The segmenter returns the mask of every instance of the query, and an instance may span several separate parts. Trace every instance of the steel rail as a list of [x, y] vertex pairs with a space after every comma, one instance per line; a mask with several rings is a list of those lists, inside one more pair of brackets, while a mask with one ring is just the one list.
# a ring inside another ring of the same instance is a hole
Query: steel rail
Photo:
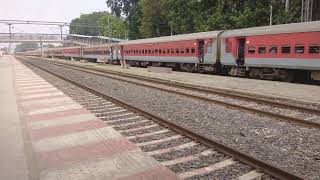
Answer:
[[[284, 121], [290, 123], [292, 123], [306, 127], [320, 129], [320, 123], [310, 121], [306, 121], [306, 120], [294, 117], [283, 115], [260, 109], [257, 109], [240, 105], [236, 104], [234, 104], [223, 101], [212, 99], [201, 96], [189, 94], [177, 91], [168, 90], [163, 88], [158, 87], [137, 82], [123, 79], [111, 76], [107, 74], [105, 74], [109, 72], [95, 70], [82, 67], [74, 67], [68, 64], [62, 64], [54, 62], [46, 61], [45, 62], [47, 63], [54, 64], [54, 65], [68, 68], [80, 71], [97, 75], [122, 81], [129, 83], [138, 85], [163, 91], [189, 97], [223, 106], [229, 108], [247, 111], [253, 113], [258, 114], [276, 119], [277, 120]], [[177, 88], [181, 87], [177, 86], [170, 84], [170, 86]], [[144, 79], [144, 81], [150, 82], [148, 80]], [[300, 111], [304, 111], [304, 109], [299, 109]], [[134, 77], [130, 77], [128, 78], [132, 78]], [[315, 113], [313, 114], [317, 114], [319, 113]], [[151, 82], [154, 83], [156, 82]], [[207, 93], [209, 92], [204, 92]]]
[[288, 180], [301, 180], [305, 178], [276, 166], [264, 161], [258, 159], [246, 153], [226, 145], [216, 140], [208, 138], [204, 136], [194, 132], [181, 126], [166, 120], [158, 116], [152, 114], [119, 100], [105, 94], [94, 89], [83, 85], [75, 81], [50, 71], [38, 66], [26, 61], [23, 61], [31, 65], [40, 69], [59, 78], [76, 86], [84, 89], [96, 95], [104, 98], [112, 102], [128, 109], [133, 112], [137, 113], [166, 127], [183, 135], [203, 144], [213, 149], [215, 149], [231, 157], [251, 166], [266, 173], [279, 179]]
[[[146, 77], [142, 75], [136, 75], [125, 73], [120, 72], [112, 70], [106, 70], [95, 68], [89, 67], [85, 68], [93, 70], [100, 72], [106, 73], [113, 74], [126, 77], [131, 78], [147, 81], [155, 83], [160, 83], [166, 85], [175, 87], [184, 88], [188, 90], [192, 90], [204, 93], [216, 94], [221, 96], [230, 97], [243, 100], [249, 100], [257, 102], [263, 104], [269, 104], [277, 107], [284, 108], [289, 108], [289, 109], [302, 111], [314, 114], [320, 115], [320, 110], [301, 106], [286, 102], [279, 102], [270, 99], [277, 99], [283, 101], [288, 101], [288, 99], [284, 98], [277, 97], [277, 98], [264, 95], [259, 95], [250, 93], [246, 93], [237, 91], [203, 86], [198, 86], [182, 82], [174, 82], [166, 80], [156, 78], [152, 77]], [[53, 62], [59, 64], [70, 65], [70, 63]], [[72, 66], [83, 68], [83, 66], [75, 64], [72, 64]], [[302, 103], [297, 100], [289, 100], [297, 103]], [[51, 63], [53, 61], [44, 60]], [[314, 105], [311, 102], [310, 105]]]

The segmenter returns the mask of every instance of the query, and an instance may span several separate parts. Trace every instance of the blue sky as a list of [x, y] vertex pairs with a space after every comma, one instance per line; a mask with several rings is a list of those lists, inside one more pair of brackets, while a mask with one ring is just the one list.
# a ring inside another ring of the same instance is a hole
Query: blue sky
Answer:
[[[65, 21], [69, 22], [73, 19], [80, 16], [81, 13], [88, 13], [96, 11], [107, 11], [108, 9], [107, 5], [105, 4], [105, 0], [1, 0], [0, 5], [0, 19], [9, 19], [30, 20], [53, 21]], [[27, 25], [14, 25], [13, 32], [22, 33], [32, 32], [35, 33], [59, 33], [59, 27], [54, 26], [50, 27], [43, 27]], [[8, 26], [6, 25], [0, 24], [0, 33], [4, 33], [8, 32]], [[68, 31], [65, 28], [64, 31]]]

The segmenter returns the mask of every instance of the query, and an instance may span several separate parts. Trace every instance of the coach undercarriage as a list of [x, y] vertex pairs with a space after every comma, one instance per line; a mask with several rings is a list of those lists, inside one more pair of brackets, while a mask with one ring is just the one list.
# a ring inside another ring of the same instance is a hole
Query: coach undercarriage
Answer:
[[[214, 65], [210, 64], [192, 63], [185, 63], [163, 62], [158, 62], [138, 61], [134, 61], [130, 60], [132, 61], [127, 61], [127, 64], [132, 67], [139, 67], [146, 68], [149, 66], [162, 67], [166, 67], [171, 68], [175, 71], [187, 72], [196, 73], [202, 73], [222, 75], [228, 75], [236, 77], [246, 77], [254, 79], [273, 80], [288, 82], [292, 82], [296, 80], [299, 81], [320, 80], [320, 72], [316, 71], [317, 72], [312, 72], [300, 70], [293, 70], [278, 68], [267, 68], [239, 66], [224, 66], [216, 64]], [[119, 64], [118, 61], [112, 61], [114, 62], [109, 64]]]
[[298, 81], [299, 82], [303, 82], [312, 80], [320, 80], [320, 72], [318, 77], [319, 79], [315, 76], [318, 72], [312, 72], [305, 70], [288, 69], [278, 68], [255, 67], [244, 67], [246, 66], [238, 67], [234, 66], [230, 66], [225, 69], [228, 69], [223, 72], [227, 73], [227, 75], [239, 77], [246, 77], [254, 79], [270, 80], [274, 80], [288, 82]]

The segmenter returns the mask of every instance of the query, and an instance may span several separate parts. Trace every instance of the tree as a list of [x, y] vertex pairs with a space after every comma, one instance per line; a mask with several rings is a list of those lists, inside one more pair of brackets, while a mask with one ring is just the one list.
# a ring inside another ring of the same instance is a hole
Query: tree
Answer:
[[131, 13], [132, 13], [131, 9], [135, 9], [135, 6], [138, 5], [139, 0], [107, 0], [106, 2], [107, 6], [111, 8], [111, 13], [116, 16], [119, 17], [123, 16], [121, 15], [127, 16]]
[[125, 37], [128, 33], [128, 26], [126, 22], [121, 18], [116, 17], [110, 14], [109, 14], [102, 16], [98, 21], [98, 25], [101, 26], [101, 35], [105, 36], [109, 36], [108, 20], [110, 20], [110, 21], [112, 28], [112, 37], [124, 39]]
[[[113, 15], [125, 18], [129, 27], [129, 34], [131, 39], [146, 37], [151, 37], [162, 36], [171, 34], [178, 34], [217, 30], [222, 30], [263, 26], [269, 25], [270, 5], [273, 5], [273, 24], [279, 24], [301, 22], [301, 0], [290, 0], [290, 7], [288, 12], [285, 11], [285, 0], [199, 0], [117, 0], [107, 0], [107, 4], [111, 9]], [[320, 1], [314, 1], [313, 14], [313, 20], [320, 20]]]
[[138, 3], [131, 8], [130, 13], [129, 13], [127, 18], [129, 34], [129, 38], [132, 39], [141, 39], [143, 37], [140, 31], [141, 21], [142, 14], [141, 9], [141, 8]]
[[301, 0], [290, 0], [290, 7], [288, 12], [285, 12], [285, 3], [281, 1], [273, 1], [273, 3], [272, 3], [275, 8], [274, 9], [275, 16], [274, 17], [274, 24], [278, 24], [293, 23], [297, 23], [301, 21]]
[[163, 15], [162, 9], [163, 3], [163, 1], [159, 0], [142, 0], [138, 3], [141, 7], [142, 14], [140, 30], [142, 34], [146, 37], [156, 37], [168, 35], [170, 34], [170, 29], [168, 24]]
[[4, 48], [0, 48], [0, 50], [1, 52], [6, 54], [8, 52], [8, 48], [6, 47], [2, 47]]
[[114, 15], [118, 17], [124, 17], [127, 22], [129, 31], [129, 39], [137, 39], [142, 38], [140, 31], [142, 13], [141, 11], [141, 7], [139, 4], [139, 0], [107, 0], [106, 3], [111, 9], [112, 16], [113, 15]]
[[[83, 14], [78, 18], [72, 20], [71, 22], [70, 29], [70, 33], [73, 34], [85, 35], [92, 36], [98, 36], [99, 34], [99, 28], [94, 26], [98, 26], [99, 19], [109, 13], [106, 12], [94, 12], [90, 14]], [[87, 26], [92, 26], [94, 27], [85, 27]]]
[[43, 48], [55, 48], [55, 45], [53, 44], [46, 44], [48, 45], [43, 45]]
[[23, 43], [16, 45], [15, 52], [22, 52], [31, 51], [39, 49], [39, 47], [38, 43], [28, 42], [24, 42], [26, 43]]
[[181, 0], [162, 0], [162, 16], [164, 16], [169, 26], [171, 32], [169, 33], [172, 34], [190, 33], [194, 32], [194, 25], [193, 21], [195, 13], [194, 12], [194, 6], [196, 1], [194, 0], [187, 1]]
[[313, 15], [314, 15], [313, 20], [320, 20], [320, 1], [314, 1], [313, 4], [314, 2]]
[[106, 2], [107, 6], [111, 9], [111, 13], [116, 16], [119, 17], [121, 17], [123, 4], [123, 0], [107, 0]]

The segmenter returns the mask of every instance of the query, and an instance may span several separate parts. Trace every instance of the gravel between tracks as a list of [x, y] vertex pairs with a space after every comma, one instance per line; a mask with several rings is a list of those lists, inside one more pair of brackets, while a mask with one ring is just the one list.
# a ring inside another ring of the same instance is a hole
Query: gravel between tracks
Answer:
[[170, 136], [178, 135], [174, 132], [166, 132], [168, 133], [157, 134], [159, 135], [154, 135], [146, 137], [138, 138], [131, 140], [131, 142], [136, 143], [148, 142], [149, 141], [162, 139], [168, 137], [172, 137]]
[[[118, 70], [118, 65], [103, 64], [90, 62], [86, 63], [81, 63], [78, 61], [67, 61], [62, 59], [54, 58], [41, 58], [41, 59], [52, 62], [56, 63], [60, 63], [73, 66], [78, 66], [84, 68], [89, 68], [94, 70], [111, 71], [118, 72], [122, 73], [136, 76], [137, 75], [136, 73], [132, 73], [132, 71], [123, 72]], [[274, 98], [268, 97], [270, 98], [263, 98], [269, 100], [286, 103], [293, 104], [303, 107], [307, 107], [312, 109], [316, 109], [320, 110], [320, 105], [318, 104], [316, 104], [292, 100], [286, 98], [282, 99], [280, 99], [273, 97]], [[173, 78], [172, 77], [173, 81], [179, 81], [179, 79]], [[157, 76], [156, 75], [155, 79], [162, 79]], [[144, 75], [139, 74], [139, 76], [144, 77]], [[114, 69], [114, 67], [117, 67], [117, 68]], [[138, 69], [142, 69], [144, 68], [140, 68]], [[135, 69], [135, 67], [132, 68]], [[163, 79], [166, 80], [166, 78]], [[213, 76], [215, 75], [210, 75]]]
[[202, 152], [209, 149], [209, 148], [203, 145], [195, 145], [195, 146], [176, 151], [170, 152], [163, 154], [159, 155], [155, 155], [153, 156], [156, 160], [161, 161], [166, 161], [176, 159], [174, 158], [184, 157], [188, 155], [192, 155], [198, 153], [198, 152]]
[[228, 159], [230, 157], [225, 156], [224, 154], [218, 153], [216, 154], [214, 154], [206, 156], [199, 156], [199, 158], [195, 160], [177, 164], [169, 166], [167, 167], [169, 168], [175, 172], [180, 173], [192, 170], [193, 169], [197, 169], [209, 166], [213, 164], [215, 164], [224, 160]]
[[[320, 172], [320, 132], [316, 129], [311, 129], [252, 115], [239, 111], [230, 109], [170, 93], [168, 93], [131, 84], [69, 69], [52, 65], [45, 64], [34, 60], [33, 63], [88, 86], [115, 98], [176, 123], [203, 135], [217, 140], [228, 145], [241, 150], [259, 158], [270, 162], [310, 179], [318, 179]], [[133, 135], [135, 133], [128, 133]], [[157, 149], [155, 147], [150, 149]]]
[[225, 168], [228, 169], [224, 175], [221, 171], [221, 170], [216, 171], [208, 174], [207, 175], [192, 177], [194, 178], [189, 178], [194, 180], [197, 179], [205, 180], [216, 179], [236, 179], [237, 177], [245, 172], [249, 172], [251, 169], [252, 171], [251, 167], [245, 165], [241, 163], [237, 163], [228, 167]]

